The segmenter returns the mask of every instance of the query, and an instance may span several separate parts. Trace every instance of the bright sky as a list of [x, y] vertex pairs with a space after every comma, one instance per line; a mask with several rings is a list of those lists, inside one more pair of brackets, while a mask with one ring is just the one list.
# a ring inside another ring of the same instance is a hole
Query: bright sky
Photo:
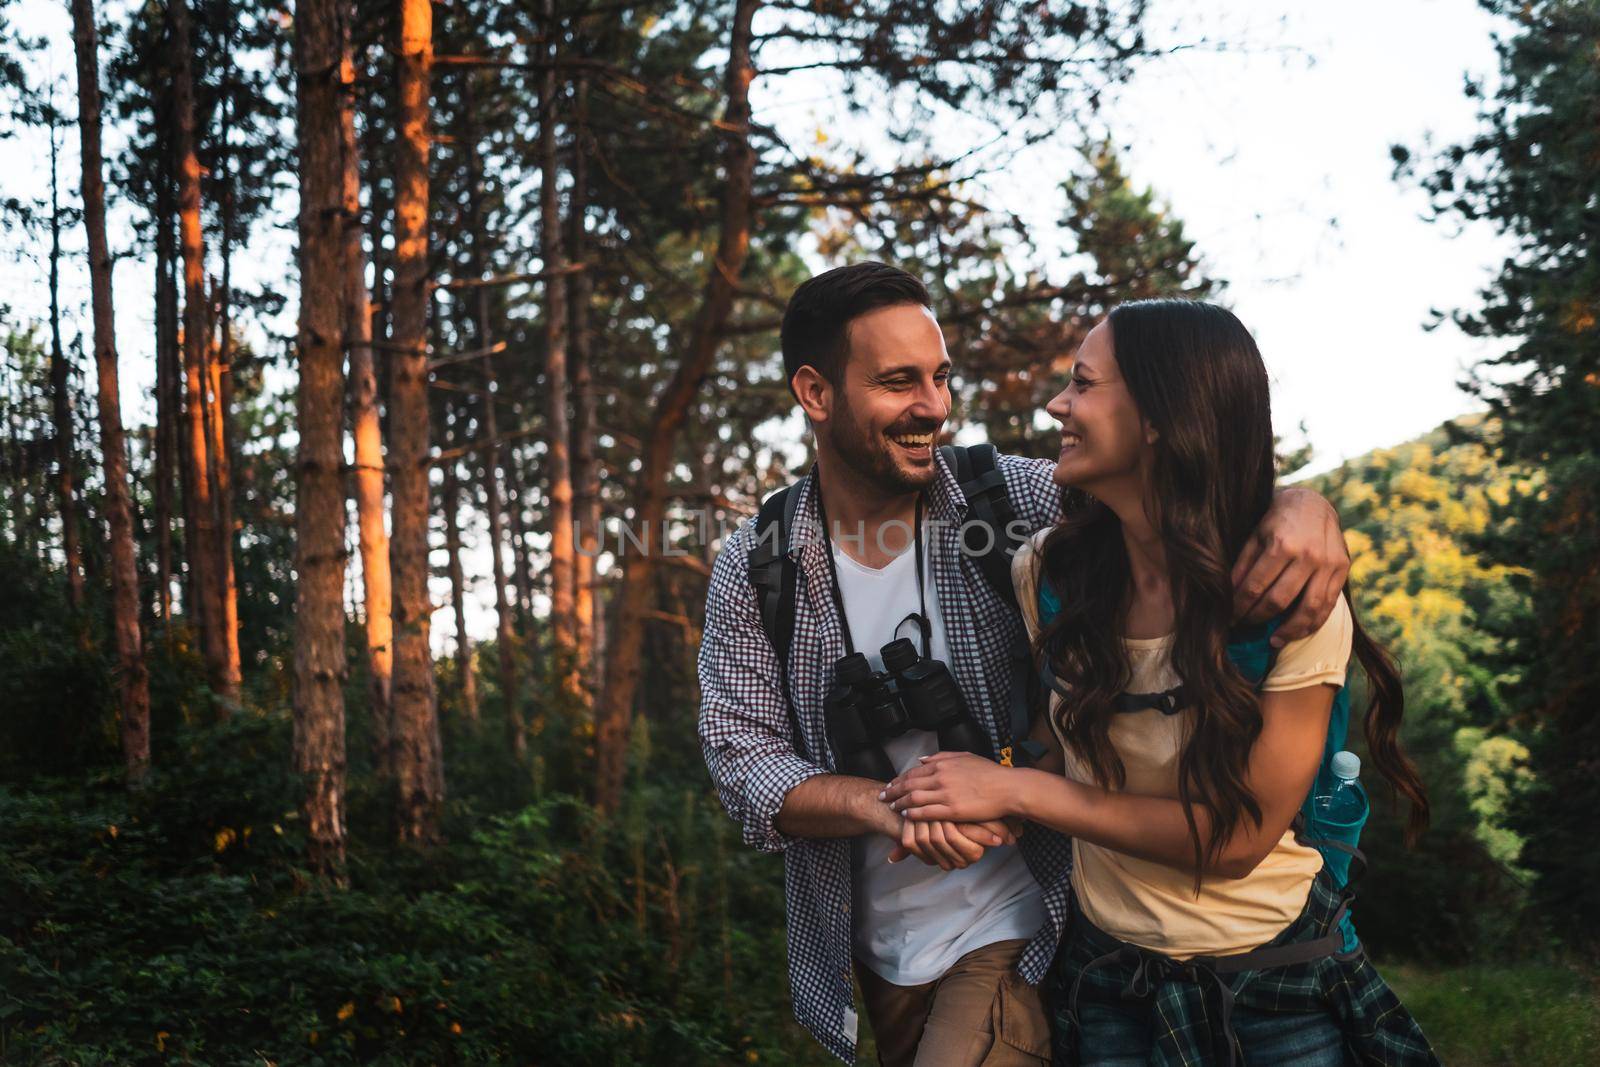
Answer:
[[1424, 221], [1425, 197], [1391, 180], [1390, 144], [1419, 147], [1426, 132], [1447, 143], [1475, 131], [1475, 109], [1462, 92], [1463, 76], [1493, 74], [1492, 21], [1472, 0], [1341, 0], [1337, 3], [1161, 2], [1152, 7], [1151, 26], [1173, 22], [1180, 10], [1215, 38], [1245, 41], [1251, 53], [1190, 51], [1146, 66], [1112, 109], [1110, 126], [1129, 153], [1129, 172], [1169, 201], [1216, 275], [1231, 283], [1225, 298], [1254, 333], [1274, 378], [1275, 423], [1291, 439], [1303, 419], [1316, 452], [1312, 469], [1325, 469], [1369, 449], [1406, 440], [1474, 406], [1457, 387], [1466, 367], [1489, 352], [1451, 326], [1425, 332], [1431, 309], [1468, 308], [1504, 252], [1493, 234]]
[[[1374, 447], [1399, 443], [1475, 406], [1457, 386], [1467, 367], [1490, 352], [1449, 326], [1427, 332], [1430, 310], [1468, 307], [1501, 254], [1493, 234], [1426, 222], [1424, 196], [1392, 180], [1391, 144], [1421, 148], [1425, 134], [1445, 143], [1468, 137], [1475, 129], [1475, 109], [1462, 92], [1463, 76], [1493, 73], [1492, 20], [1471, 0], [1354, 1], [1308, 4], [1229, 0], [1152, 0], [1146, 24], [1152, 46], [1197, 45], [1143, 64], [1091, 127], [1108, 130], [1134, 183], [1153, 188], [1194, 239], [1211, 275], [1230, 283], [1222, 297], [1254, 332], [1274, 379], [1275, 426], [1291, 445], [1309, 439], [1316, 452], [1307, 473], [1324, 470]], [[1054, 143], [1029, 149], [1002, 172], [979, 177], [980, 199], [995, 210], [1014, 212], [1045, 248], [1053, 230], [1067, 248], [1071, 237], [1056, 229], [1064, 204], [1057, 185], [1079, 166], [1076, 136], [1070, 131]], [[808, 94], [787, 82], [756, 93], [756, 110], [801, 145], [817, 130], [840, 131], [852, 141], [871, 136], [871, 122], [844, 113], [824, 84]], [[794, 442], [801, 424], [796, 417], [763, 437], [775, 445]], [[965, 148], [978, 136], [952, 121], [949, 143]]]
[[[1467, 366], [1487, 353], [1452, 328], [1424, 331], [1430, 308], [1470, 307], [1501, 253], [1492, 234], [1425, 222], [1422, 195], [1391, 180], [1390, 143], [1419, 146], [1427, 132], [1448, 143], [1474, 130], [1474, 107], [1462, 94], [1462, 76], [1493, 73], [1492, 22], [1472, 0], [1349, 0], [1319, 4], [1189, 0], [1152, 0], [1148, 23], [1154, 43], [1214, 39], [1243, 47], [1191, 50], [1147, 64], [1116, 96], [1104, 117], [1136, 183], [1152, 185], [1187, 227], [1213, 274], [1231, 283], [1224, 297], [1254, 331], [1274, 377], [1276, 425], [1293, 442], [1303, 420], [1321, 470], [1369, 449], [1406, 440], [1473, 406], [1457, 386]], [[152, 418], [153, 334], [150, 264], [123, 258], [115, 278], [126, 418]], [[1071, 166], [1073, 142], [1034, 150], [1004, 174], [984, 179], [992, 206], [1016, 212], [1043, 234], [1061, 212], [1055, 187]], [[14, 238], [9, 247], [35, 258], [0, 257], [0, 300], [18, 321], [43, 320], [48, 308], [42, 242], [29, 250]], [[14, 26], [54, 43], [35, 71], [54, 69], [73, 87], [70, 23], [57, 0], [26, 0], [11, 9]], [[796, 93], [793, 83], [768, 91], [757, 81], [756, 116], [794, 133], [799, 142], [827, 118], [827, 94]], [[0, 152], [29, 163], [0, 171], [0, 195], [30, 199], [48, 194], [47, 143], [42, 133], [28, 133], [0, 146]], [[292, 231], [265, 229], [247, 265], [281, 279], [291, 267]], [[69, 313], [87, 318], [88, 282], [80, 257], [64, 265], [63, 301]], [[131, 247], [130, 208], [112, 202], [113, 252]], [[76, 201], [76, 129], [70, 129], [62, 153], [63, 182]], [[488, 631], [489, 588], [479, 583], [471, 629]], [[114, 159], [122, 139], [108, 126], [106, 156]], [[292, 228], [293, 192], [284, 196], [284, 219]], [[775, 436], [795, 440], [792, 418]], [[82, 233], [73, 232], [67, 248], [81, 251]]]

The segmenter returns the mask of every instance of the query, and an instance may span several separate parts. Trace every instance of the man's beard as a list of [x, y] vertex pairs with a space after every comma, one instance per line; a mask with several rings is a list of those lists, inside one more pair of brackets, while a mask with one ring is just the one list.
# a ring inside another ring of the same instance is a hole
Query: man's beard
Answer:
[[[896, 461], [886, 434], [875, 435], [865, 429], [854, 416], [841, 390], [839, 406], [832, 421], [835, 427], [832, 440], [834, 448], [857, 476], [866, 480], [888, 496], [917, 492], [931, 484], [936, 474], [936, 465], [930, 465], [926, 471], [906, 472]], [[890, 428], [893, 433], [938, 433], [938, 424], [929, 425], [918, 423]]]

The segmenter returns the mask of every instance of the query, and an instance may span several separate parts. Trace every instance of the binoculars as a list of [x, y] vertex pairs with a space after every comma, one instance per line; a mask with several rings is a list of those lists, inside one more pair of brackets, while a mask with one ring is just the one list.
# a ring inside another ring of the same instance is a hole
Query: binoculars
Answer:
[[885, 782], [893, 778], [897, 772], [883, 751], [883, 744], [913, 728], [937, 733], [941, 751], [968, 751], [991, 759], [995, 758], [986, 732], [973, 720], [955, 679], [944, 662], [922, 656], [909, 638], [900, 638], [882, 647], [881, 654], [886, 671], [875, 671], [864, 654], [855, 652], [836, 661], [834, 684], [824, 700], [825, 722], [839, 772]]

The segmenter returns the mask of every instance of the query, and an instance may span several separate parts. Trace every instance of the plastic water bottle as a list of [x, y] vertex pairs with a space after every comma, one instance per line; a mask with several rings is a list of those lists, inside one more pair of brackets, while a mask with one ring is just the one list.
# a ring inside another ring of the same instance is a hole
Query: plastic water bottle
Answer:
[[1364, 821], [1367, 810], [1367, 801], [1359, 781], [1360, 759], [1354, 752], [1340, 751], [1332, 758], [1331, 767], [1336, 783], [1330, 793], [1317, 795], [1313, 801], [1319, 821], [1331, 826], [1354, 825]]
[[[1335, 782], [1331, 792], [1316, 794], [1313, 798], [1313, 811], [1309, 828], [1312, 837], [1356, 848], [1369, 811], [1367, 798], [1359, 781], [1360, 758], [1352, 752], [1340, 751], [1333, 756], [1330, 766]], [[1352, 856], [1349, 852], [1328, 845], [1318, 844], [1324, 861], [1336, 884], [1341, 887], [1347, 884]], [[1360, 943], [1347, 913], [1339, 926], [1343, 936], [1343, 951], [1353, 951]]]

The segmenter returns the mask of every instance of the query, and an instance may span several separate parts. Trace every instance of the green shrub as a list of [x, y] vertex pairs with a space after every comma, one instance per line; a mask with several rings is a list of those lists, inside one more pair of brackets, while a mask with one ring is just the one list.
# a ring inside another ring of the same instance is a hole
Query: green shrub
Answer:
[[347, 890], [325, 887], [298, 867], [302, 844], [286, 762], [290, 727], [284, 716], [242, 715], [229, 724], [184, 731], [145, 792], [129, 798], [110, 769], [87, 781], [35, 779], [28, 791], [0, 790], [0, 1059], [21, 1063], [132, 1064], [162, 1062], [295, 1064], [549, 1062], [566, 1064], [755, 1062], [824, 1063], [827, 1057], [790, 1020], [784, 962], [781, 863], [738, 847], [735, 828], [704, 790], [634, 784], [621, 817], [603, 825], [583, 802], [561, 794], [504, 814], [480, 814], [480, 797], [451, 801], [451, 842], [432, 856], [381, 846], [381, 828], [356, 826]]

